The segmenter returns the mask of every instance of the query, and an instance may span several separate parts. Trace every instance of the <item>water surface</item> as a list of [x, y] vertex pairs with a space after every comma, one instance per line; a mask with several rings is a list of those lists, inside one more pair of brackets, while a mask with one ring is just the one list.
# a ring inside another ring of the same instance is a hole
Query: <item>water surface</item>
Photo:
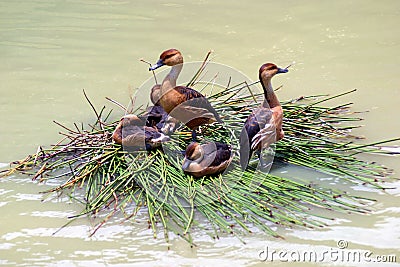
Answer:
[[[250, 2], [198, 1], [191, 3], [184, 1], [148, 1], [141, 3], [134, 1], [4, 1], [0, 2], [0, 90], [1, 94], [0, 163], [6, 163], [36, 151], [37, 146], [57, 142], [59, 129], [51, 120], [67, 124], [77, 121], [89, 122], [94, 116], [82, 95], [83, 88], [98, 107], [109, 104], [103, 97], [107, 96], [127, 104], [130, 94], [150, 77], [146, 67], [138, 58], [155, 61], [163, 49], [175, 47], [182, 51], [186, 61], [201, 60], [209, 49], [214, 50], [213, 59], [237, 69], [256, 81], [259, 66], [266, 62], [274, 62], [282, 66], [295, 62], [289, 73], [276, 78], [273, 84], [285, 86], [279, 92], [279, 98], [288, 99], [303, 95], [327, 93], [333, 94], [357, 88], [357, 93], [342, 98], [341, 102], [355, 102], [355, 110], [371, 110], [363, 115], [365, 127], [356, 131], [371, 142], [398, 136], [400, 131], [398, 119], [400, 93], [399, 58], [400, 44], [400, 3], [396, 1], [379, 2], [375, 1], [254, 1]], [[277, 249], [325, 251], [336, 247], [336, 242], [341, 239], [349, 242], [349, 249], [368, 250], [377, 255], [396, 254], [400, 262], [400, 226], [399, 189], [383, 193], [360, 187], [358, 193], [377, 198], [373, 214], [367, 216], [335, 214], [339, 219], [324, 230], [278, 229], [287, 239], [278, 240], [257, 232], [244, 237], [246, 244], [233, 237], [225, 236], [215, 241], [199, 230], [193, 235], [200, 247], [191, 249], [186, 242], [174, 237], [169, 251], [162, 237], [154, 240], [147, 226], [145, 211], [132, 223], [119, 223], [121, 218], [115, 217], [115, 223], [107, 225], [91, 238], [87, 237], [95, 222], [88, 218], [83, 218], [53, 235], [66, 221], [65, 217], [78, 213], [83, 208], [80, 204], [64, 198], [44, 200], [40, 193], [51, 185], [39, 185], [24, 177], [15, 176], [0, 180], [0, 205], [2, 213], [0, 224], [0, 265], [70, 266], [137, 265], [159, 266], [186, 265], [208, 266], [255, 265], [264, 266], [271, 262], [259, 262], [258, 252], [266, 247]], [[369, 156], [399, 172], [398, 157]], [[308, 176], [307, 172], [294, 169], [300, 175]], [[338, 265], [357, 265], [342, 262]]]

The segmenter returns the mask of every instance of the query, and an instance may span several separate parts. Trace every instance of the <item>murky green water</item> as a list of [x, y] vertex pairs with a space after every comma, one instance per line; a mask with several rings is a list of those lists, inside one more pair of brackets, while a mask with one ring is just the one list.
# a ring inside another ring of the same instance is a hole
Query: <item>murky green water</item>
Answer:
[[[278, 97], [286, 99], [308, 94], [335, 93], [357, 88], [358, 92], [341, 100], [355, 103], [355, 109], [372, 111], [365, 114], [365, 127], [356, 132], [368, 137], [368, 142], [399, 136], [400, 88], [399, 64], [400, 60], [400, 1], [258, 1], [246, 2], [206, 1], [186, 2], [148, 1], [140, 3], [133, 1], [44, 1], [0, 1], [0, 81], [1, 141], [0, 162], [5, 163], [35, 151], [38, 145], [53, 143], [59, 139], [57, 126], [51, 120], [56, 120], [67, 124], [76, 121], [88, 121], [94, 116], [82, 96], [83, 88], [97, 106], [106, 104], [105, 95], [126, 104], [129, 95], [149, 77], [146, 66], [137, 59], [142, 58], [154, 61], [162, 50], [172, 47], [180, 48], [186, 61], [201, 60], [209, 49], [214, 49], [214, 61], [224, 63], [241, 71], [255, 80], [259, 66], [269, 60], [283, 66], [296, 61], [289, 74], [276, 78], [275, 85], [283, 84]], [[258, 261], [259, 251], [267, 247], [278, 251], [284, 249], [292, 251], [303, 250], [330, 251], [340, 239], [348, 241], [350, 249], [368, 250], [377, 255], [396, 254], [400, 262], [400, 226], [399, 189], [389, 191], [385, 194], [363, 189], [359, 193], [374, 197], [380, 200], [372, 208], [376, 211], [368, 216], [342, 215], [332, 226], [322, 230], [280, 229], [286, 240], [279, 240], [257, 233], [243, 237], [247, 244], [227, 235], [216, 242], [199, 230], [194, 236], [200, 247], [191, 249], [185, 241], [175, 238], [169, 251], [162, 237], [153, 239], [144, 214], [133, 224], [117, 222], [104, 227], [92, 238], [87, 237], [94, 223], [91, 219], [81, 219], [54, 235], [55, 231], [66, 222], [66, 217], [81, 211], [80, 204], [66, 199], [42, 201], [43, 197], [39, 192], [50, 187], [30, 182], [27, 178], [16, 176], [0, 180], [0, 264], [9, 265], [86, 266], [121, 265], [173, 266], [182, 265], [210, 266], [253, 265], [264, 266], [271, 263]], [[370, 156], [400, 172], [399, 158]], [[372, 262], [361, 265], [378, 266]], [[339, 265], [354, 264], [339, 261]]]

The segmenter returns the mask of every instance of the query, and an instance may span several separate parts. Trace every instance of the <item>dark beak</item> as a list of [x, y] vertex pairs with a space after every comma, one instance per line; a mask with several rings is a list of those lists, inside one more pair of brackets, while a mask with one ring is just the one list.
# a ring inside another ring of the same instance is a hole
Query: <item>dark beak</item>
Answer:
[[287, 73], [288, 71], [288, 69], [286, 68], [278, 68], [277, 74], [282, 73]]
[[149, 69], [149, 71], [152, 71], [164, 65], [163, 61], [161, 60], [163, 59], [159, 59], [156, 64], [152, 65]]
[[186, 171], [189, 167], [191, 162], [188, 160], [186, 158], [182, 165], [182, 170]]

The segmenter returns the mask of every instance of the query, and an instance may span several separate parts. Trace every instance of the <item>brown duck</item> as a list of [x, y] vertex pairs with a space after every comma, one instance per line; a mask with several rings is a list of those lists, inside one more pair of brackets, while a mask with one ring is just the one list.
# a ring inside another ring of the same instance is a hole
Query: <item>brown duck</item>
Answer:
[[112, 137], [115, 143], [122, 145], [128, 148], [137, 148], [139, 149], [144, 148], [147, 150], [151, 150], [159, 146], [164, 142], [169, 141], [169, 137], [158, 131], [155, 127], [151, 127], [145, 126], [145, 121], [137, 116], [132, 114], [128, 114], [121, 118], [119, 123], [113, 133]]
[[221, 173], [227, 168], [230, 163], [232, 159], [232, 155], [231, 146], [223, 143], [213, 142], [209, 142], [204, 144], [200, 144], [196, 142], [192, 142], [186, 149], [185, 153], [185, 157], [182, 166], [183, 171], [196, 177], [201, 177], [207, 175], [213, 175]]
[[[163, 52], [156, 64], [150, 67], [149, 70], [154, 70], [164, 65], [171, 66], [171, 70], [166, 76], [163, 81], [160, 88], [158, 102], [163, 109], [171, 116], [182, 122], [191, 129], [195, 139], [195, 131], [199, 126], [216, 122], [222, 123], [221, 119], [209, 102], [201, 93], [191, 88], [184, 86], [176, 86], [176, 82], [183, 66], [183, 58], [181, 53], [176, 49], [170, 49]], [[155, 93], [158, 90], [154, 90]]]
[[265, 98], [262, 105], [251, 113], [245, 122], [245, 123], [240, 136], [240, 162], [242, 169], [246, 169], [253, 152], [256, 152], [259, 158], [262, 167], [266, 166], [260, 154], [262, 149], [269, 147], [273, 143], [280, 140], [284, 137], [284, 133], [282, 129], [282, 125], [283, 113], [281, 105], [272, 87], [271, 80], [276, 74], [289, 72], [287, 68], [280, 68], [272, 63], [266, 63], [261, 66], [259, 70], [259, 78], [262, 85]]

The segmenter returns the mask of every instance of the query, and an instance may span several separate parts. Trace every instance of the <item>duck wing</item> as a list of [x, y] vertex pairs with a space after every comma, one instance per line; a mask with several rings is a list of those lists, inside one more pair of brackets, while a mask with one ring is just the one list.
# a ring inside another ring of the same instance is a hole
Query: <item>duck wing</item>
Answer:
[[274, 122], [274, 118], [272, 117], [270, 121], [264, 125], [264, 127], [252, 138], [251, 143], [251, 149], [253, 150], [266, 148], [270, 146], [271, 144], [275, 142], [276, 138], [276, 128]]
[[184, 86], [176, 86], [174, 89], [179, 93], [183, 95], [186, 100], [187, 101], [182, 104], [189, 105], [195, 108], [204, 109], [210, 112], [213, 116], [217, 122], [222, 123], [222, 121], [219, 115], [213, 107], [206, 97], [199, 92], [191, 88]]
[[215, 142], [215, 144], [217, 148], [217, 150], [231, 151], [231, 146], [227, 144], [218, 142]]
[[145, 135], [143, 130], [143, 126], [131, 125], [122, 128], [122, 145], [126, 147], [144, 147], [145, 145]]
[[199, 92], [189, 87], [183, 86], [175, 86], [177, 87], [173, 88], [181, 94], [184, 95], [187, 100], [195, 98], [202, 98], [206, 97]]
[[214, 160], [211, 164], [211, 166], [218, 166], [225, 162], [230, 160], [232, 155], [230, 147], [229, 149], [218, 149]]
[[160, 106], [159, 106], [155, 105], [157, 106], [152, 106], [148, 108], [146, 113], [140, 117], [142, 121], [145, 121], [145, 126], [150, 127], [157, 127], [157, 124], [159, 124], [167, 114], [164, 109]]
[[156, 127], [158, 131], [162, 131], [161, 130], [164, 125], [167, 119], [168, 115], [162, 107], [158, 105], [154, 105], [156, 106], [149, 107], [147, 111], [143, 116], [143, 120], [146, 122], [144, 126], [151, 127]]
[[246, 120], [241, 132], [239, 140], [240, 144], [239, 152], [240, 156], [240, 162], [242, 169], [246, 168], [252, 155], [255, 150], [261, 149], [261, 146], [267, 139], [272, 133], [270, 131], [271, 126], [274, 123], [271, 123], [272, 115], [272, 111], [267, 108], [260, 107], [252, 112]]
[[203, 156], [209, 160], [207, 167], [218, 166], [222, 163], [228, 160], [230, 160], [231, 156], [231, 146], [227, 144], [216, 142], [211, 142], [206, 144], [202, 145], [205, 155], [206, 156]]

